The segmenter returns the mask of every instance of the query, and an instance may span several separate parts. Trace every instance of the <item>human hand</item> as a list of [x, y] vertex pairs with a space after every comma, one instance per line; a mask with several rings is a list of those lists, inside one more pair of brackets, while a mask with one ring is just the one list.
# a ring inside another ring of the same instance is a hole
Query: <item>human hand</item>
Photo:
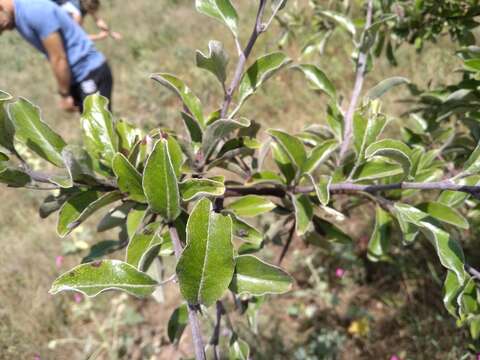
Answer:
[[109, 32], [111, 33], [109, 33], [111, 37], [115, 40], [121, 40], [123, 39], [123, 35], [117, 32], [111, 31]]
[[68, 96], [66, 97], [61, 97], [60, 101], [59, 102], [59, 108], [67, 112], [75, 112], [79, 111], [78, 107], [76, 106], [75, 105], [74, 100], [72, 96]]

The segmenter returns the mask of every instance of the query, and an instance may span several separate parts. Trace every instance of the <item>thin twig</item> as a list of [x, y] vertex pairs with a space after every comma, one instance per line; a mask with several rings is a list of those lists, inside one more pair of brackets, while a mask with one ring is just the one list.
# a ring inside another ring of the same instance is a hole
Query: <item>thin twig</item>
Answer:
[[[353, 119], [358, 100], [362, 90], [368, 59], [368, 49], [361, 49], [363, 42], [361, 40], [359, 50], [356, 74], [354, 86], [351, 98], [344, 119], [344, 123], [345, 125], [343, 141], [341, 145], [338, 161], [338, 166], [342, 163], [350, 146], [353, 132]], [[368, 0], [366, 20], [364, 32], [372, 25], [372, 17], [373, 7], [372, 0]]]
[[[198, 308], [194, 305], [188, 304], [188, 312], [189, 322], [191, 329], [193, 341], [195, 356], [197, 360], [206, 360], [205, 349], [201, 332], [200, 326], [197, 315]], [[173, 245], [174, 249], [175, 256], [178, 261], [182, 253], [183, 249], [177, 230], [173, 224], [169, 224], [169, 230]]]
[[[383, 184], [365, 185], [346, 182], [331, 184], [330, 191], [333, 194], [357, 192], [376, 193], [385, 191], [402, 190], [434, 190], [443, 191], [447, 190], [467, 193], [476, 197], [480, 196], [480, 185], [474, 185], [472, 186], [457, 184], [450, 180], [445, 180], [441, 181], [420, 183], [421, 182], [401, 182], [389, 184]], [[278, 185], [256, 185], [252, 186], [227, 186], [224, 197], [235, 197], [247, 195], [257, 195], [270, 196], [282, 198], [286, 196], [287, 190], [295, 194], [307, 194], [315, 191], [314, 186], [303, 186], [292, 189], [288, 189], [284, 186]]]
[[213, 348], [213, 351], [215, 359], [216, 360], [220, 359], [218, 348], [220, 335], [221, 325], [222, 316], [225, 312], [223, 305], [221, 301], [217, 301], [216, 304], [216, 321], [215, 326], [210, 342]]
[[464, 265], [466, 271], [474, 278], [477, 280], [480, 280], [480, 271], [477, 270], [471, 266], [467, 264]]
[[294, 219], [286, 242], [282, 250], [282, 252], [280, 256], [278, 261], [278, 265], [280, 265], [287, 253], [295, 235], [296, 225], [296, 220]]
[[[259, 35], [264, 32], [266, 28], [262, 22], [263, 14], [266, 6], [267, 0], [260, 0], [255, 23], [254, 28], [247, 44], [245, 48], [239, 55], [239, 59], [237, 63], [234, 75], [225, 95], [221, 110], [221, 118], [225, 118], [231, 103], [233, 95], [240, 83], [243, 73], [244, 68], [247, 60]], [[237, 47], [241, 48], [240, 47], [237, 40]]]

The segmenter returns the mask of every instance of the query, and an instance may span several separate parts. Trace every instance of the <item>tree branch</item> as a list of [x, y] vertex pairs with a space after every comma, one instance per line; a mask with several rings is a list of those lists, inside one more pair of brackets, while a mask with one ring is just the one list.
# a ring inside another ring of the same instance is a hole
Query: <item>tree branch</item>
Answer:
[[[24, 172], [34, 181], [40, 183], [44, 183], [52, 186], [48, 188], [36, 188], [43, 190], [51, 190], [60, 189], [61, 187], [52, 183], [51, 179], [55, 176], [54, 175], [32, 170], [32, 169], [25, 167], [21, 170]], [[117, 184], [113, 181], [105, 179], [95, 179], [98, 185], [94, 185], [77, 181], [73, 182], [75, 186], [88, 186], [94, 189], [105, 191], [112, 191], [118, 189]]]
[[219, 340], [220, 336], [221, 324], [222, 315], [226, 312], [221, 301], [217, 301], [216, 304], [216, 321], [213, 333], [211, 338], [210, 343], [213, 347], [214, 356], [216, 360], [220, 359], [220, 357], [218, 351]]
[[[189, 322], [191, 329], [193, 341], [195, 356], [197, 360], [206, 360], [205, 349], [199, 322], [198, 320], [197, 313], [198, 309], [194, 305], [188, 304], [188, 312]], [[169, 224], [169, 230], [173, 245], [174, 249], [175, 256], [178, 261], [182, 253], [183, 249], [177, 230], [173, 224]]]
[[252, 50], [254, 45], [258, 38], [260, 34], [266, 30], [266, 27], [263, 25], [262, 20], [267, 1], [265, 0], [260, 0], [255, 23], [254, 28], [247, 44], [245, 48], [239, 55], [239, 59], [237, 63], [235, 71], [234, 76], [226, 92], [223, 104], [221, 110], [221, 118], [225, 118], [226, 116], [232, 100], [234, 92], [235, 92], [241, 80], [246, 62]]
[[[437, 190], [441, 191], [448, 190], [467, 193], [476, 197], [480, 197], [480, 186], [476, 185], [472, 186], [457, 184], [448, 179], [443, 181], [419, 183], [420, 182], [402, 182], [390, 184], [385, 184], [365, 185], [346, 182], [331, 184], [330, 189], [331, 193], [358, 192], [375, 193], [384, 191], [403, 190]], [[296, 194], [304, 194], [316, 191], [313, 186], [304, 186], [291, 189], [281, 185], [256, 185], [254, 186], [227, 186], [224, 197], [235, 197], [247, 195], [255, 195], [270, 196], [282, 198], [286, 196], [287, 190]]]
[[[353, 119], [358, 100], [362, 90], [368, 59], [368, 49], [361, 49], [363, 42], [361, 40], [359, 51], [355, 81], [351, 98], [344, 119], [344, 123], [345, 125], [343, 141], [341, 145], [337, 166], [341, 164], [345, 157], [350, 145], [353, 133]], [[365, 22], [364, 33], [372, 25], [372, 17], [373, 7], [372, 0], [368, 0], [367, 7], [366, 24]]]
[[295, 236], [296, 224], [296, 220], [294, 219], [291, 226], [285, 245], [283, 247], [282, 251], [278, 260], [277, 265], [280, 266], [289, 249], [290, 246]]

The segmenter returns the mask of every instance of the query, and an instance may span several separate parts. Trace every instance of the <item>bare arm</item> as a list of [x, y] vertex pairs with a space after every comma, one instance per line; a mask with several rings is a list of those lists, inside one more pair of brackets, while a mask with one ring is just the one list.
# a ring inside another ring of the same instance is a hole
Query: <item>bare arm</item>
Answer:
[[43, 45], [48, 55], [48, 57], [52, 70], [57, 81], [59, 94], [62, 94], [62, 100], [60, 104], [61, 109], [72, 111], [74, 110], [73, 99], [70, 95], [71, 80], [72, 80], [70, 68], [64, 46], [62, 39], [59, 32], [54, 32], [42, 40]]
[[49, 36], [42, 40], [45, 49], [48, 55], [48, 58], [55, 76], [58, 84], [59, 92], [63, 93], [65, 94], [69, 92], [71, 83], [71, 73], [70, 68], [62, 39], [59, 33], [60, 32], [56, 32], [49, 35]]
[[122, 35], [116, 32], [110, 30], [110, 28], [104, 19], [100, 18], [96, 13], [90, 13], [95, 22], [96, 26], [100, 31], [96, 34], [89, 35], [89, 38], [93, 41], [103, 40], [104, 39], [109, 37], [109, 36], [116, 40], [120, 40], [122, 39]]

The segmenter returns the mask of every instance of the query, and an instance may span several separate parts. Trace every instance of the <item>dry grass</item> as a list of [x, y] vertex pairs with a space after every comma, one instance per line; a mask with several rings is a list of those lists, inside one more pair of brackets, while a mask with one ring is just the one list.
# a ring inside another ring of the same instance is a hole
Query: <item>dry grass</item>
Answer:
[[[193, 66], [195, 48], [205, 50], [209, 39], [223, 40], [233, 56], [233, 45], [226, 32], [216, 22], [208, 20], [195, 12], [190, 0], [144, 0], [115, 2], [111, 0], [105, 2], [103, 15], [126, 37], [122, 42], [105, 41], [98, 46], [109, 58], [115, 77], [114, 104], [115, 114], [147, 129], [159, 125], [179, 128], [178, 102], [174, 96], [149, 80], [149, 74], [160, 71], [175, 73], [194, 89], [210, 110], [216, 110], [221, 100], [221, 91], [213, 78]], [[54, 263], [54, 257], [62, 252], [61, 241], [55, 233], [55, 218], [41, 221], [36, 212], [43, 194], [1, 188], [0, 222], [2, 250], [0, 256], [0, 359], [32, 358], [33, 354], [41, 354], [43, 359], [83, 359], [82, 350], [77, 347], [62, 347], [54, 353], [46, 348], [51, 339], [73, 336], [81, 338], [92, 324], [72, 323], [70, 296], [51, 297], [46, 292], [58, 272]], [[0, 37], [1, 89], [29, 99], [42, 108], [44, 119], [65, 138], [75, 142], [79, 141], [78, 115], [65, 114], [56, 109], [56, 88], [47, 63], [14, 33]], [[322, 122], [325, 98], [311, 93], [297, 73], [287, 72], [272, 80], [244, 109], [244, 113], [266, 127], [283, 127], [290, 131], [298, 131], [307, 124]], [[435, 83], [447, 82], [456, 76], [450, 72], [455, 63], [450, 46], [446, 40], [435, 46], [429, 46], [419, 57], [411, 48], [405, 47], [399, 51], [400, 67], [392, 68], [383, 59], [377, 60], [376, 71], [368, 77], [366, 87], [370, 87], [387, 76], [402, 75], [425, 87], [431, 80]], [[349, 57], [350, 47], [340, 33], [333, 40], [325, 56], [306, 59], [319, 63], [345, 97], [349, 95], [353, 79]], [[261, 39], [254, 55], [276, 50], [277, 28]], [[393, 100], [406, 95], [402, 90], [390, 95], [386, 102], [387, 113], [398, 115], [405, 109]], [[255, 2], [237, 2], [241, 14], [253, 13]], [[298, 54], [298, 48], [294, 44], [286, 51], [295, 59]], [[250, 27], [252, 18], [242, 15], [242, 25]], [[100, 303], [107, 307], [109, 295]], [[168, 311], [163, 315], [158, 320], [165, 321]], [[79, 261], [71, 258], [70, 265]], [[235, 62], [232, 58], [231, 69]]]

